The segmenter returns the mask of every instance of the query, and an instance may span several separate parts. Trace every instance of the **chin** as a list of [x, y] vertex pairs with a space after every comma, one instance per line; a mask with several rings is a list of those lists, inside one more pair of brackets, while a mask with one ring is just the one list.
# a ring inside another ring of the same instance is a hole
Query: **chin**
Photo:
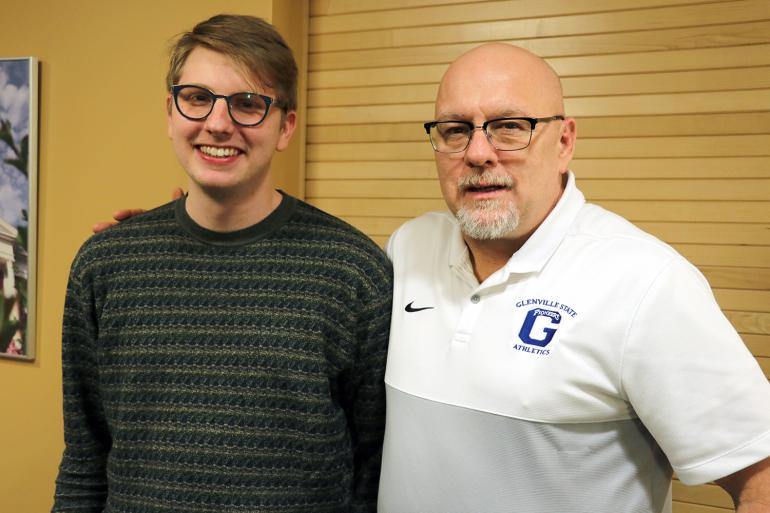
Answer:
[[457, 210], [455, 214], [463, 234], [473, 239], [480, 240], [494, 240], [504, 238], [513, 232], [518, 228], [520, 216], [516, 207], [512, 203], [499, 200], [487, 200], [476, 204], [469, 208], [464, 206]]

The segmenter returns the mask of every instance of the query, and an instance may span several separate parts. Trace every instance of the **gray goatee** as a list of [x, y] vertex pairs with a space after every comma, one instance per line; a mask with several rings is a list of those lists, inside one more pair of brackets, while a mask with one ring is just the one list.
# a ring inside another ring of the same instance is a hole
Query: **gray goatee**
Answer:
[[[517, 228], [519, 221], [519, 213], [516, 207], [512, 202], [499, 199], [483, 199], [470, 202], [459, 209], [455, 214], [462, 232], [468, 237], [478, 240], [491, 240], [503, 238]], [[461, 191], [471, 187], [483, 184], [488, 185], [497, 185], [507, 187], [512, 187], [512, 179], [505, 175], [495, 175], [489, 172], [485, 172], [481, 174], [473, 174], [458, 178], [458, 187]]]

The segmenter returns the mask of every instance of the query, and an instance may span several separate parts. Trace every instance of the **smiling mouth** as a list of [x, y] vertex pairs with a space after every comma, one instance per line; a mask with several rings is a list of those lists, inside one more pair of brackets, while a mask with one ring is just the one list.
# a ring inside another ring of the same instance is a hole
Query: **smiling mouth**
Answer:
[[238, 155], [242, 153], [242, 151], [236, 148], [228, 147], [220, 147], [201, 145], [195, 147], [205, 155], [209, 157], [220, 158], [224, 158], [233, 157]]

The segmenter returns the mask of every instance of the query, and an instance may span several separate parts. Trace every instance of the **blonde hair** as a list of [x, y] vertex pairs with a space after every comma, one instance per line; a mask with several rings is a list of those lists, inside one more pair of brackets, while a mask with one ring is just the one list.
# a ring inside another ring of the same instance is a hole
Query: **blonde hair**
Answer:
[[292, 53], [285, 41], [272, 25], [262, 19], [253, 16], [220, 14], [198, 24], [191, 31], [181, 34], [171, 48], [169, 67], [166, 78], [166, 84], [169, 89], [179, 81], [184, 65], [191, 52], [197, 47], [204, 47], [229, 57], [246, 72], [260, 83], [276, 92], [275, 105], [285, 112], [296, 110], [297, 96], [297, 66]]

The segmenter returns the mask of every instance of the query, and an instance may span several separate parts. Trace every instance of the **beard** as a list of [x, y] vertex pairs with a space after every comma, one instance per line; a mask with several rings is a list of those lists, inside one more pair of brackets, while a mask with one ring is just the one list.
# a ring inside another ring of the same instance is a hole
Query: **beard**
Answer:
[[[518, 227], [520, 218], [518, 210], [513, 202], [500, 199], [483, 199], [474, 201], [462, 206], [455, 214], [462, 232], [468, 237], [477, 240], [492, 240], [504, 238]], [[512, 180], [507, 176], [497, 176], [486, 173], [479, 175], [472, 175], [461, 177], [458, 181], [458, 187], [461, 191], [472, 186], [476, 186], [482, 183], [489, 185], [498, 185], [506, 187], [512, 187]]]

